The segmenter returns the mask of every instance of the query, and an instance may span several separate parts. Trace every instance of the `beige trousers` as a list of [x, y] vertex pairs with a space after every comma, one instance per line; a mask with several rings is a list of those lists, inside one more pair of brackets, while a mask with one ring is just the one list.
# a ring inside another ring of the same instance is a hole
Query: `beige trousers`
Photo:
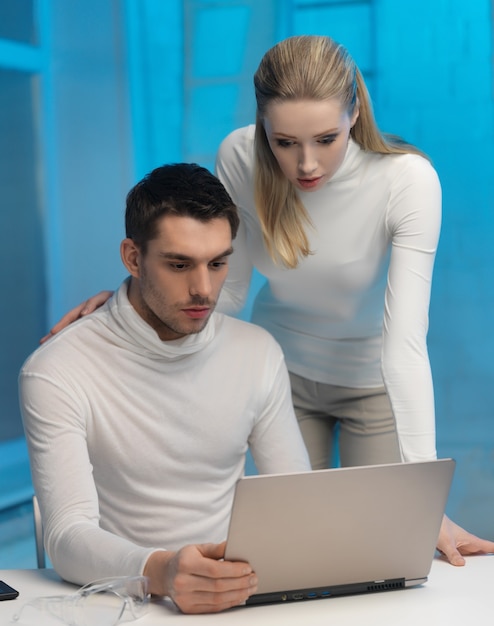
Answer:
[[323, 469], [328, 467], [366, 465], [400, 462], [401, 457], [394, 418], [389, 400], [384, 387], [367, 389], [350, 388], [324, 384], [311, 381], [290, 373], [293, 401], [296, 415], [310, 458], [313, 469]]

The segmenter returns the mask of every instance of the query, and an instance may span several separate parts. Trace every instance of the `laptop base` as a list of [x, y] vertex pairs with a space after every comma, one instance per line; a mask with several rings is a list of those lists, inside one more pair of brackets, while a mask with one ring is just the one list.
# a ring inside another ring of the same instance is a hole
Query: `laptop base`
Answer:
[[[255, 594], [247, 600], [246, 605], [252, 605], [291, 602], [327, 598], [335, 596], [398, 590], [403, 589], [409, 586], [404, 578], [398, 578], [380, 581], [374, 581], [313, 588]], [[428, 578], [424, 578], [414, 582], [413, 586], [425, 582]]]

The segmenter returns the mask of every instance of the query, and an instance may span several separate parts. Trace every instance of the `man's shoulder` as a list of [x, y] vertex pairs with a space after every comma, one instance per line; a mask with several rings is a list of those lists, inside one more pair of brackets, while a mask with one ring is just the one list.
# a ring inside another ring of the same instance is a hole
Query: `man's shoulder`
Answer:
[[67, 370], [72, 362], [74, 357], [80, 364], [81, 347], [88, 346], [91, 341], [91, 337], [94, 333], [96, 319], [100, 316], [100, 312], [97, 311], [72, 323], [67, 327], [52, 337], [45, 343], [40, 346], [27, 357], [21, 369], [21, 374], [32, 372], [53, 372], [59, 368]]
[[256, 349], [263, 346], [267, 349], [272, 349], [276, 351], [282, 351], [277, 342], [269, 332], [260, 326], [251, 322], [246, 321], [224, 314], [216, 313], [218, 321], [219, 332], [223, 334], [236, 343], [241, 343]]

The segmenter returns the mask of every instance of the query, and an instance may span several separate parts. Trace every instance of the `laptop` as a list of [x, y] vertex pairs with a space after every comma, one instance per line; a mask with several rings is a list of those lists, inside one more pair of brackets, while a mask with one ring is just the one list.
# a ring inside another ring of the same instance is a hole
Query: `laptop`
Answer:
[[454, 459], [441, 459], [432, 461], [332, 469], [300, 473], [249, 476], [239, 480], [236, 487], [224, 559], [249, 562], [258, 576], [258, 592], [247, 600], [247, 605], [310, 600], [335, 596], [402, 589], [426, 583], [432, 564], [441, 523], [455, 466]]

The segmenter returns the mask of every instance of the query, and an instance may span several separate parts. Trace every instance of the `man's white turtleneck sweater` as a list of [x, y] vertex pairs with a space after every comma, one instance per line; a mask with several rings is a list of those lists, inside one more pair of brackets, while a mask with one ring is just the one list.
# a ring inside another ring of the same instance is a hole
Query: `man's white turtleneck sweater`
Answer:
[[156, 549], [177, 549], [187, 544], [225, 540], [235, 484], [244, 472], [245, 454], [249, 445], [258, 470], [262, 473], [308, 470], [310, 466], [293, 412], [285, 363], [280, 348], [264, 329], [215, 313], [201, 333], [163, 343], [153, 329], [139, 317], [128, 300], [126, 281], [103, 308], [67, 328], [36, 351], [25, 363], [20, 375], [20, 397], [31, 460], [33, 481], [43, 509], [46, 550], [57, 572], [66, 579], [81, 584], [105, 576], [140, 574], [149, 555]]

